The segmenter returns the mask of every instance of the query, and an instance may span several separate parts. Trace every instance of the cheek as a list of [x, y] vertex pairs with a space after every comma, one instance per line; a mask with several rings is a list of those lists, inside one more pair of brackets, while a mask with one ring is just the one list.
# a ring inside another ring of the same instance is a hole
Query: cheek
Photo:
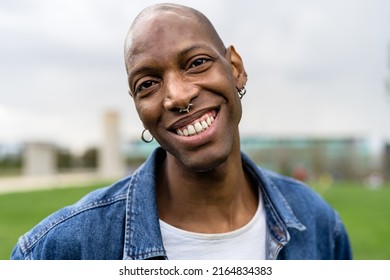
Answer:
[[214, 73], [203, 80], [203, 86], [209, 89], [214, 92], [216, 92], [222, 95], [228, 99], [235, 98], [236, 89], [236, 85], [235, 80], [231, 71], [228, 65], [221, 64], [216, 67]]
[[156, 123], [158, 119], [158, 115], [160, 111], [160, 109], [154, 104], [150, 102], [136, 102], [136, 109], [138, 113], [140, 119], [146, 128], [151, 129], [154, 123]]

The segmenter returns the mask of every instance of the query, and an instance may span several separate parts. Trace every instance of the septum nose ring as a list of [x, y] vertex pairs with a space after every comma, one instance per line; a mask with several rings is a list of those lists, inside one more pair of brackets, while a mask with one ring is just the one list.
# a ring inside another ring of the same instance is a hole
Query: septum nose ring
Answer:
[[192, 104], [190, 102], [186, 108], [183, 108], [179, 109], [179, 113], [185, 112], [189, 113], [191, 105], [192, 106], [194, 105]]

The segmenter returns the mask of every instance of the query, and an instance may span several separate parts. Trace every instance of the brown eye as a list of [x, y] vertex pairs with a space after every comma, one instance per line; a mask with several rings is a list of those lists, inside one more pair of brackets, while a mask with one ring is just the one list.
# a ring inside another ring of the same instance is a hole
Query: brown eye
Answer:
[[199, 59], [194, 60], [190, 66], [190, 68], [196, 67], [201, 65], [207, 62], [207, 60], [203, 58], [199, 58]]
[[136, 94], [142, 91], [143, 90], [147, 89], [155, 84], [156, 84], [156, 82], [152, 80], [147, 80], [149, 81], [146, 81], [142, 83], [136, 88], [135, 92]]

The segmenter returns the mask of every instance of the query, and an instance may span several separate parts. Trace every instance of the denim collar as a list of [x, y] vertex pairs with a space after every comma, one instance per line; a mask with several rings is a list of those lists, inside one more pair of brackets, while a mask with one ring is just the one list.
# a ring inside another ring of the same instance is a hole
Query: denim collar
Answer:
[[279, 175], [270, 171], [262, 169], [263, 168], [257, 166], [246, 154], [243, 153], [241, 154], [244, 167], [248, 168], [251, 173], [260, 184], [260, 187], [263, 192], [263, 195], [265, 199], [265, 206], [270, 208], [265, 211], [271, 214], [270, 212], [282, 218], [280, 222], [289, 228], [294, 228], [300, 231], [305, 230], [305, 226], [301, 223], [295, 215], [289, 204], [278, 188], [272, 180], [268, 174], [272, 172], [274, 176], [279, 176]]
[[161, 148], [157, 148], [148, 159], [133, 175], [129, 183], [127, 198], [126, 209], [124, 253], [124, 259], [139, 259], [168, 258], [163, 245], [162, 240], [157, 209], [156, 190], [156, 177], [158, 168], [165, 156], [165, 151]]

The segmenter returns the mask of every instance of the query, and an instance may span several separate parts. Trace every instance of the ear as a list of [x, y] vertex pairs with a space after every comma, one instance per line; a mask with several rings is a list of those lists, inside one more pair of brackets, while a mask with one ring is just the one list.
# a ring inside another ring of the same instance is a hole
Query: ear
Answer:
[[241, 89], [246, 85], [247, 81], [247, 74], [245, 70], [243, 62], [240, 56], [236, 51], [234, 47], [235, 46], [230, 46], [227, 48], [226, 55], [226, 59], [231, 62], [233, 73], [233, 75], [235, 79], [237, 89]]

